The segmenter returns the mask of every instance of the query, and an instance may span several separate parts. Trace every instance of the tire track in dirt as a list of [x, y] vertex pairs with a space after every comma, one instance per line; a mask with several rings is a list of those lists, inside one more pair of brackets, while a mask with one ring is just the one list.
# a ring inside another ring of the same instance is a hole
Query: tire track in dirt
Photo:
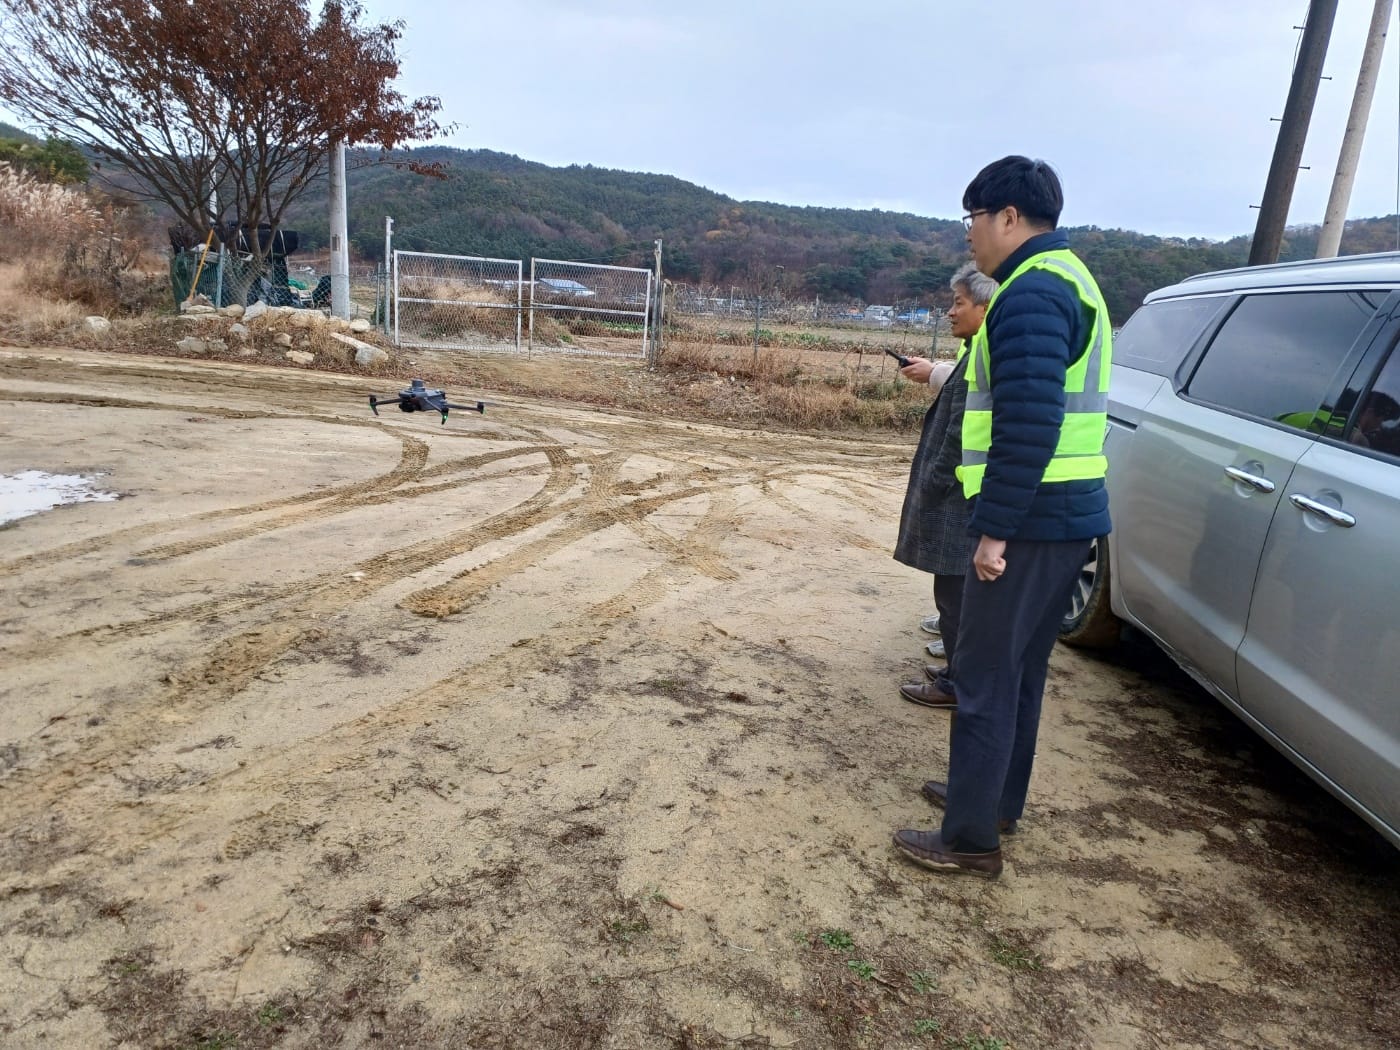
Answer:
[[[871, 551], [884, 551], [885, 546], [856, 531], [834, 523], [826, 523], [823, 528], [834, 544], [849, 546]], [[775, 506], [782, 507], [801, 520], [811, 521], [811, 514], [795, 501], [777, 490], [775, 480], [765, 480], [762, 484], [762, 490]]]
[[[669, 561], [649, 570], [618, 593], [590, 605], [572, 617], [461, 668], [416, 692], [318, 734], [287, 745], [276, 753], [251, 759], [247, 765], [225, 771], [197, 784], [184, 785], [162, 799], [162, 806], [127, 807], [120, 832], [113, 832], [123, 849], [177, 832], [227, 800], [230, 792], [246, 792], [254, 799], [266, 792], [286, 801], [239, 820], [225, 843], [226, 856], [236, 857], [274, 846], [313, 818], [295, 798], [315, 786], [341, 779], [344, 772], [362, 776], [389, 734], [461, 708], [475, 693], [486, 691], [502, 680], [518, 680], [551, 668], [593, 645], [620, 617], [662, 601], [694, 567]], [[109, 800], [79, 796], [65, 801], [68, 824], [87, 850], [101, 851], [107, 833], [102, 819]], [[71, 770], [55, 771], [38, 791], [73, 793], [78, 776]], [[538, 746], [502, 760], [514, 769], [545, 754], [561, 754], [559, 744], [551, 742], [541, 751]], [[726, 528], [727, 511], [711, 509], [696, 527], [718, 535]], [[56, 794], [46, 794], [46, 803], [56, 803]], [[111, 770], [89, 769], [89, 777]], [[314, 764], [308, 768], [307, 755], [315, 755]]]
[[845, 488], [833, 488], [830, 493], [835, 498], [866, 514], [887, 514], [887, 504], [884, 499], [885, 493], [871, 486], [862, 479], [845, 478], [833, 473], [828, 475], [831, 480], [839, 482]]
[[[559, 509], [573, 517], [565, 526], [498, 559], [459, 574], [446, 583], [410, 595], [399, 603], [400, 607], [419, 616], [442, 618], [464, 611], [490, 589], [525, 568], [547, 558], [583, 538], [614, 525], [626, 525], [648, 545], [701, 574], [724, 582], [738, 578], [717, 552], [698, 545], [693, 548], [644, 519], [654, 511], [669, 504], [714, 493], [714, 484], [691, 485], [672, 492], [623, 501], [616, 498], [620, 489], [606, 479], [618, 469], [616, 456], [601, 457], [596, 474], [603, 479], [604, 492], [595, 500], [591, 491]], [[729, 476], [721, 484], [722, 488], [750, 483], [751, 478]], [[645, 486], [653, 488], [658, 479], [651, 479]]]
[[[137, 557], [153, 561], [171, 559], [282, 529], [305, 524], [365, 507], [443, 493], [469, 485], [480, 478], [462, 478], [440, 484], [406, 488], [409, 483], [444, 474], [469, 470], [504, 460], [520, 458], [544, 452], [545, 447], [524, 447], [461, 458], [372, 489], [339, 493], [320, 506], [297, 510], [273, 520], [254, 523], [212, 535], [138, 551]], [[492, 477], [509, 476], [515, 472], [509, 471]], [[424, 444], [424, 459], [428, 449]]]
[[[616, 474], [615, 468], [600, 479], [599, 486], [589, 489], [589, 501], [603, 509], [617, 508], [622, 511], [621, 521], [651, 549], [656, 550], [675, 560], [689, 564], [699, 574], [724, 582], [734, 581], [738, 575], [727, 564], [722, 554], [710, 539], [711, 533], [699, 534], [698, 526], [682, 539], [676, 538], [649, 519], [652, 509], [639, 516], [627, 510], [632, 504], [618, 504], [616, 499], [626, 491], [612, 482]], [[694, 475], [696, 470], [693, 463], [679, 463], [672, 461], [672, 469], [650, 480], [639, 491], [681, 481]], [[727, 500], [721, 505], [730, 508], [730, 523], [733, 505], [732, 486], [727, 484], [710, 488], [711, 511], [702, 516], [702, 521], [713, 520], [714, 500], [722, 496]]]
[[[455, 603], [465, 601], [537, 559], [591, 533], [621, 523], [632, 527], [646, 525], [644, 539], [661, 545], [668, 556], [665, 568], [647, 573], [637, 585], [594, 606], [567, 631], [527, 642], [522, 649], [543, 648], [551, 655], [596, 633], [596, 621], [658, 600], [668, 592], [669, 573], [694, 572], [728, 579], [726, 565], [683, 557], [685, 547], [644, 518], [653, 511], [674, 502], [709, 495], [712, 500], [696, 529], [702, 537], [717, 537], [733, 524], [732, 490], [743, 484], [767, 484], [770, 475], [793, 470], [791, 457], [724, 475], [718, 486], [711, 477], [673, 491], [621, 502], [620, 494], [645, 491], [680, 474], [693, 475], [691, 466], [643, 481], [616, 485], [617, 455], [598, 457], [597, 492], [590, 485], [581, 496], [558, 505], [557, 498], [576, 483], [575, 466], [581, 461], [558, 445], [542, 449], [551, 470], [541, 490], [518, 506], [456, 533], [382, 554], [314, 580], [250, 598], [219, 599], [167, 615], [77, 632], [65, 639], [97, 640], [150, 633], [174, 620], [186, 622], [259, 607], [266, 609], [293, 594], [297, 603], [215, 645], [212, 651], [168, 675], [163, 686], [136, 700], [133, 711], [108, 721], [105, 735], [91, 747], [86, 741], [78, 755], [26, 770], [13, 770], [0, 789], [20, 795], [26, 805], [6, 807], [13, 817], [33, 816], [71, 798], [96, 778], [113, 774], [170, 721], [180, 722], [242, 691], [254, 676], [284, 654], [323, 634], [314, 619], [335, 613], [379, 589], [493, 540], [514, 535], [566, 513], [577, 517], [569, 526], [510, 556], [512, 562], [468, 581], [450, 596]], [[650, 430], [633, 428], [645, 448], [628, 450], [665, 458]], [[515, 667], [526, 654], [516, 650], [490, 658], [498, 664]], [[442, 684], [442, 696], [457, 696], [456, 680]], [[689, 456], [710, 442], [687, 440]], [[713, 499], [717, 490], [730, 492], [729, 501]], [[429, 690], [427, 703], [438, 703], [439, 694]], [[386, 502], [403, 494], [382, 492]], [[132, 407], [151, 407], [149, 403], [131, 402]], [[192, 411], [214, 414], [202, 405]]]
[[0, 353], [0, 374], [29, 382], [50, 382], [70, 387], [78, 383], [108, 382], [120, 385], [202, 392], [215, 391], [244, 402], [255, 391], [259, 400], [285, 395], [289, 398], [288, 410], [304, 412], [309, 397], [316, 396], [337, 401], [369, 385], [357, 377], [344, 376], [339, 382], [330, 380], [325, 374], [307, 373], [225, 362], [177, 360], [162, 364], [143, 358], [120, 360], [102, 359], [78, 362], [71, 358], [54, 359], [33, 354], [17, 355]]
[[540, 449], [548, 460], [548, 473], [541, 489], [514, 508], [443, 537], [426, 540], [335, 569], [309, 580], [289, 583], [277, 589], [246, 598], [215, 599], [192, 606], [121, 624], [90, 628], [61, 637], [58, 641], [94, 640], [150, 634], [170, 624], [203, 621], [274, 604], [289, 597], [299, 599], [293, 607], [275, 614], [279, 617], [327, 615], [384, 587], [468, 551], [491, 539], [504, 538], [533, 527], [554, 516], [560, 508], [546, 514], [554, 500], [575, 483], [573, 459], [560, 447]]
[[[51, 657], [67, 645], [153, 634], [173, 624], [204, 622], [271, 605], [288, 598], [319, 594], [353, 592], [346, 602], [358, 599], [395, 580], [394, 567], [401, 566], [403, 575], [409, 575], [475, 547], [474, 537], [485, 527], [491, 532], [488, 538], [499, 538], [540, 524], [539, 510], [573, 482], [571, 470], [559, 477], [560, 464], [573, 465], [566, 453], [556, 447], [531, 450], [531, 454], [543, 453], [550, 461], [551, 472], [543, 490], [516, 508], [439, 540], [428, 540], [394, 552], [387, 552], [306, 581], [294, 582], [246, 597], [221, 597], [127, 622], [94, 626], [7, 650], [12, 659]], [[506, 473], [513, 474], [538, 473], [539, 466]], [[374, 502], [389, 502], [398, 497], [391, 493]], [[442, 488], [457, 488], [464, 484], [455, 482]], [[360, 579], [346, 580], [354, 572]]]
[[[0, 578], [32, 569], [39, 569], [100, 550], [126, 540], [137, 540], [186, 527], [205, 521], [250, 515], [325, 500], [344, 504], [367, 494], [402, 485], [420, 476], [429, 454], [429, 445], [412, 435], [395, 433], [390, 427], [375, 427], [395, 436], [403, 446], [399, 461], [391, 471], [373, 478], [325, 490], [300, 493], [244, 506], [207, 511], [177, 519], [149, 523], [107, 533], [0, 563]], [[188, 411], [227, 418], [287, 418], [264, 413], [247, 415], [223, 410], [173, 406], [176, 411]], [[165, 410], [173, 408], [167, 404], [134, 402], [124, 405], [113, 402], [103, 402], [111, 407], [126, 407]], [[364, 426], [362, 422], [327, 419], [320, 417], [299, 417], [343, 425]]]
[[[575, 483], [574, 460], [561, 448], [545, 449], [551, 470], [541, 490], [511, 510], [444, 537], [372, 557], [353, 567], [353, 576], [342, 567], [310, 583], [286, 587], [278, 595], [237, 600], [240, 606], [267, 606], [278, 596], [294, 593], [300, 598], [295, 606], [273, 613], [273, 619], [215, 643], [210, 652], [167, 674], [162, 686], [131, 704], [132, 710], [119, 717], [109, 717], [107, 734], [53, 768], [13, 769], [0, 784], [0, 792], [13, 791], [29, 806], [47, 808], [96, 776], [111, 774], [131, 754], [137, 752], [167, 723], [186, 719], [239, 693], [267, 664], [300, 645], [324, 636], [316, 620], [333, 614], [384, 587], [478, 546], [484, 539], [513, 535], [554, 516], [549, 505]], [[188, 622], [188, 610], [112, 628], [98, 628], [62, 637], [59, 642], [151, 633], [172, 621]], [[230, 602], [205, 603], [203, 618], [230, 612]], [[19, 818], [34, 816], [13, 799], [5, 808], [7, 814]]]

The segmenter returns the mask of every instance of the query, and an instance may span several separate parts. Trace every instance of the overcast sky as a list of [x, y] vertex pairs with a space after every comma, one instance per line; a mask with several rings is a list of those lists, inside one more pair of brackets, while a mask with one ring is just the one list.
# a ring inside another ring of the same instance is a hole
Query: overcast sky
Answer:
[[[408, 96], [439, 95], [446, 119], [461, 124], [448, 144], [501, 151], [553, 165], [580, 164], [670, 174], [742, 200], [896, 210], [946, 218], [960, 215], [962, 190], [983, 163], [1011, 152], [1041, 157], [1057, 167], [1066, 188], [1065, 224], [1128, 228], [1161, 235], [1225, 237], [1252, 232], [1281, 116], [1307, 0], [863, 0], [701, 0], [688, 4], [653, 0], [364, 0], [367, 19], [404, 22], [402, 89]], [[1371, 0], [1340, 0], [1322, 85], [1288, 221], [1321, 222], [1373, 5]], [[1393, 38], [1388, 43], [1349, 215], [1355, 217], [1396, 213], [1399, 83]]]

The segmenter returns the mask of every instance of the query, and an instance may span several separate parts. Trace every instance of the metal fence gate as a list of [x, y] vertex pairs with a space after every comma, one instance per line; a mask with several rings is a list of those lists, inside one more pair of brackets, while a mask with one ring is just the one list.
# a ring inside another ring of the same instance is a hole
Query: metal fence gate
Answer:
[[523, 292], [522, 263], [518, 260], [397, 251], [393, 251], [393, 335], [396, 345], [433, 348], [505, 351], [520, 351]]
[[653, 274], [645, 269], [547, 259], [531, 259], [529, 279], [525, 279], [522, 261], [407, 251], [393, 251], [391, 333], [397, 346], [496, 351], [535, 351], [646, 359], [652, 334], [651, 309]]
[[652, 272], [644, 269], [545, 259], [531, 259], [529, 289], [529, 350], [542, 349], [558, 352], [630, 358], [646, 358], [648, 349]]

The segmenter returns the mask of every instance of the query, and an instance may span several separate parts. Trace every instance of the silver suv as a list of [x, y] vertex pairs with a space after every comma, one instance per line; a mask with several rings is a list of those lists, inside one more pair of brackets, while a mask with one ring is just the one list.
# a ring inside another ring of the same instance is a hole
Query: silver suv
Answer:
[[1301, 768], [1400, 847], [1400, 348], [1400, 253], [1224, 271], [1202, 275], [1149, 295], [1116, 338], [1107, 449], [1113, 534], [1096, 546], [1060, 637], [1071, 644], [1101, 646], [1117, 641], [1123, 621], [1147, 633], [1191, 675]]

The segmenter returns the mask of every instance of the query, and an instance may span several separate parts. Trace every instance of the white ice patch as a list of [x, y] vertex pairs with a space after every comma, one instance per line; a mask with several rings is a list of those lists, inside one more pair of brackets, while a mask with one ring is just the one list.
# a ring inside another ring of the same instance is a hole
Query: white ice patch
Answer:
[[101, 491], [95, 488], [95, 478], [72, 475], [55, 475], [35, 470], [27, 470], [14, 475], [0, 474], [0, 524], [43, 512], [62, 505], [84, 502], [105, 502], [118, 500], [118, 493]]

